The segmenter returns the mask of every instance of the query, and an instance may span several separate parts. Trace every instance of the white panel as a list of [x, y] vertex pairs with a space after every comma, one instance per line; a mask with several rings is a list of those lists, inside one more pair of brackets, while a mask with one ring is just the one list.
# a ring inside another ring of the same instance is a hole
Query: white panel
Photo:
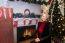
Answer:
[[26, 3], [21, 1], [17, 2], [18, 1], [14, 2], [7, 2], [9, 3], [9, 7], [13, 7], [14, 11], [14, 13], [23, 13], [24, 15], [24, 10], [26, 9], [30, 9], [30, 11], [35, 13], [36, 14], [41, 14], [41, 5], [36, 4]]

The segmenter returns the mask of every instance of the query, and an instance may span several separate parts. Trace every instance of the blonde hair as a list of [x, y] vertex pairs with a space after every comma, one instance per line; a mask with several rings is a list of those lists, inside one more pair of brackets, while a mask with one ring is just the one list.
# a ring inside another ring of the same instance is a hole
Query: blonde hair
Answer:
[[43, 4], [42, 8], [43, 10], [43, 12], [41, 16], [40, 17], [40, 22], [47, 21], [47, 20], [49, 17], [48, 12], [49, 14], [49, 7], [51, 6]]

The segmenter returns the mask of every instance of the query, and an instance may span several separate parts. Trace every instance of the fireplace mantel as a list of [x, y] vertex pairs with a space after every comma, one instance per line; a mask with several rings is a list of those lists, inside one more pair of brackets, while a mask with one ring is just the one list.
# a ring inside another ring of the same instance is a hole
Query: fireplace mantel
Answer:
[[39, 20], [37, 19], [39, 18], [13, 18], [13, 25], [15, 25], [15, 21], [17, 21], [16, 25], [18, 25], [15, 27], [26, 26], [33, 25], [37, 25]]

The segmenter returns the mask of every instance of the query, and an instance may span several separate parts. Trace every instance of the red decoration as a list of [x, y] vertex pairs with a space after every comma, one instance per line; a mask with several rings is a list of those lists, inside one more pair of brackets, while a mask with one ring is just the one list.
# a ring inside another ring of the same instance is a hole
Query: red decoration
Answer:
[[24, 25], [26, 24], [26, 20], [23, 21]]
[[18, 25], [18, 21], [14, 21], [13, 23], [14, 27], [17, 27]]
[[29, 23], [30, 25], [32, 22], [32, 20], [30, 20]]

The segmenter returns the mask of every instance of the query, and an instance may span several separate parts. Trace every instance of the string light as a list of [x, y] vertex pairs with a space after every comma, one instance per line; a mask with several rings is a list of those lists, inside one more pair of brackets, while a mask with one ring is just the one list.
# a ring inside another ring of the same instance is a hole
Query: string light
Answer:
[[61, 30], [59, 33], [61, 34]]
[[62, 39], [63, 41], [63, 38]]
[[60, 14], [60, 12], [57, 13]]
[[60, 20], [59, 18], [58, 21]]
[[63, 17], [60, 19], [63, 20], [65, 18]]
[[65, 29], [62, 29], [63, 32]]
[[65, 41], [65, 37], [64, 35], [64, 39]]
[[63, 20], [62, 17], [61, 20]]
[[61, 24], [64, 26], [65, 26], [65, 24]]
[[60, 8], [60, 6], [57, 7]]
[[57, 26], [60, 28], [62, 26]]
[[55, 16], [53, 15], [52, 15], [53, 17]]
[[[62, 37], [64, 34], [65, 33], [63, 33], [65, 29], [64, 29], [63, 25], [64, 27], [64, 20], [63, 22], [64, 18], [62, 14], [61, 15], [62, 11], [61, 13], [60, 8], [61, 7], [58, 3], [57, 0], [55, 0], [54, 5], [55, 3], [55, 7], [53, 4], [52, 7], [54, 6], [54, 10], [51, 16], [52, 16], [52, 22], [53, 20], [52, 26], [54, 27], [51, 27], [55, 29], [53, 30], [52, 28], [53, 34], [52, 32], [53, 35], [58, 37], [58, 35], [61, 39]], [[52, 9], [52, 8], [51, 7], [51, 9]], [[56, 34], [56, 32], [57, 32], [57, 33]], [[62, 40], [63, 40], [63, 39], [62, 38]]]

